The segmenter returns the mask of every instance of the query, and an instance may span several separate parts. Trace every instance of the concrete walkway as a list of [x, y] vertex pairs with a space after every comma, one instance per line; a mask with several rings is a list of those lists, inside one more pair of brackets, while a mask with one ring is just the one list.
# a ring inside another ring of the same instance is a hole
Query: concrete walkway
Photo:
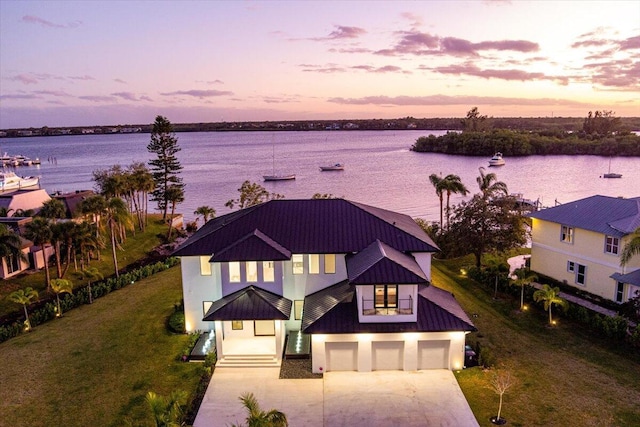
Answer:
[[[584, 307], [595, 312], [608, 316], [613, 317], [617, 316], [617, 312], [609, 309], [604, 308], [587, 300], [578, 297], [561, 291], [558, 295], [562, 298], [573, 303]], [[526, 258], [530, 258], [530, 255], [522, 255], [510, 258], [507, 261], [510, 267], [509, 276], [513, 274], [514, 270], [525, 266]], [[542, 284], [534, 282], [530, 285], [537, 289], [542, 289]]]
[[195, 421], [193, 427], [227, 427], [234, 423], [244, 423], [246, 412], [238, 398], [242, 393], [253, 392], [263, 410], [278, 409], [286, 414], [291, 427], [327, 427], [356, 426], [378, 427], [401, 426], [413, 427], [424, 426], [455, 426], [476, 427], [478, 424], [452, 372], [447, 370], [433, 370], [417, 371], [331, 372], [325, 373], [323, 379], [279, 379], [279, 368], [216, 368]]

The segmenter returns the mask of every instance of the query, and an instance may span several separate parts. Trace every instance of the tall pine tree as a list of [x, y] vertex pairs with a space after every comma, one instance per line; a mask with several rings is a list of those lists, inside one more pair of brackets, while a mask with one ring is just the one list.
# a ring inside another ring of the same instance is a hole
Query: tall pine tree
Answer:
[[[147, 147], [148, 151], [157, 155], [157, 158], [151, 159], [149, 163], [155, 186], [151, 194], [153, 201], [157, 202], [159, 210], [163, 211], [163, 220], [166, 220], [168, 207], [175, 198], [176, 191], [184, 194], [184, 185], [178, 173], [183, 169], [175, 154], [181, 150], [178, 145], [178, 141], [173, 131], [173, 127], [169, 120], [164, 117], [159, 115], [154, 122], [151, 137], [151, 141]], [[168, 200], [171, 195], [173, 200]]]

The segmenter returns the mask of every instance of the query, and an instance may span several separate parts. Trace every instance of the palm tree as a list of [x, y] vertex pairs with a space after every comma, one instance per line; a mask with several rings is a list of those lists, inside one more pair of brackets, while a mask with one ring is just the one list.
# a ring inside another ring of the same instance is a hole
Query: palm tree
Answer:
[[48, 220], [40, 217], [36, 217], [29, 223], [25, 226], [25, 237], [41, 248], [44, 264], [45, 272], [45, 276], [47, 289], [50, 289], [50, 279], [49, 263], [46, 254], [45, 245], [51, 242], [52, 236], [52, 232], [50, 224]]
[[11, 212], [15, 210], [5, 207], [0, 207], [0, 217], [9, 217]]
[[443, 229], [443, 197], [444, 193], [443, 184], [443, 179], [440, 175], [434, 174], [429, 175], [429, 180], [435, 189], [436, 194], [439, 198], [440, 204], [440, 228], [441, 234]]
[[442, 191], [445, 191], [447, 195], [446, 204], [447, 225], [447, 229], [449, 229], [450, 209], [450, 198], [451, 194], [461, 194], [465, 197], [469, 192], [465, 185], [461, 181], [460, 177], [457, 175], [450, 174], [440, 181]]
[[640, 228], [637, 228], [631, 235], [631, 239], [627, 242], [621, 254], [621, 262], [620, 260], [621, 267], [627, 265], [630, 260], [636, 255], [640, 254]]
[[[246, 419], [247, 427], [287, 427], [288, 423], [286, 415], [280, 411], [273, 409], [266, 412], [261, 409], [257, 400], [252, 393], [245, 393], [239, 398], [248, 413], [248, 415]], [[232, 425], [235, 427], [240, 427], [238, 426]]]
[[89, 304], [92, 304], [92, 290], [91, 285], [92, 281], [101, 280], [105, 277], [96, 267], [88, 267], [83, 270], [79, 271], [78, 273], [82, 279], [86, 279], [88, 282], [88, 286]]
[[98, 195], [88, 197], [81, 202], [79, 208], [80, 212], [86, 215], [91, 215], [93, 223], [96, 224], [96, 236], [98, 236], [101, 229], [101, 223], [100, 219], [106, 210], [106, 200], [102, 195]]
[[513, 285], [521, 287], [521, 296], [520, 300], [521, 304], [520, 307], [520, 311], [523, 311], [524, 305], [524, 287], [530, 284], [534, 281], [538, 279], [537, 275], [533, 273], [528, 269], [524, 268], [520, 268], [515, 270], [510, 283]]
[[194, 215], [202, 216], [205, 224], [208, 221], [209, 217], [214, 218], [216, 213], [215, 209], [209, 206], [204, 205], [206, 206], [201, 206], [197, 208], [194, 212]]
[[533, 297], [536, 302], [543, 301], [544, 303], [544, 309], [548, 311], [549, 315], [549, 324], [552, 325], [553, 324], [552, 313], [552, 306], [555, 304], [560, 306], [564, 308], [567, 306], [567, 302], [559, 296], [559, 288], [557, 287], [552, 288], [550, 285], [544, 284], [542, 289], [540, 289], [534, 292]]
[[73, 289], [73, 285], [71, 281], [64, 279], [52, 279], [51, 282], [51, 288], [56, 295], [57, 305], [57, 317], [62, 317], [62, 312], [59, 295], [62, 293], [67, 293], [71, 294]]
[[116, 239], [116, 234], [119, 229], [130, 229], [133, 225], [130, 214], [129, 214], [126, 203], [121, 198], [113, 197], [107, 201], [106, 220], [109, 229], [115, 273], [116, 277], [119, 277], [119, 275], [116, 248], [118, 245]]
[[33, 300], [38, 298], [38, 292], [30, 287], [25, 287], [27, 288], [17, 290], [11, 293], [8, 297], [9, 300], [15, 303], [23, 305], [25, 316], [25, 330], [31, 330], [31, 326], [28, 314], [27, 307]]
[[18, 260], [18, 262], [23, 261], [27, 261], [27, 258], [22, 251], [22, 240], [19, 235], [14, 232], [4, 224], [0, 224], [0, 261], [4, 258], [6, 258], [7, 265], [10, 265], [13, 261]]
[[184, 187], [176, 185], [171, 185], [173, 186], [168, 187], [165, 193], [165, 198], [166, 202], [171, 204], [171, 212], [169, 222], [169, 228], [168, 232], [167, 239], [170, 240], [173, 227], [173, 220], [175, 212], [176, 205], [184, 201]]
[[485, 170], [484, 166], [479, 168], [480, 175], [476, 178], [479, 188], [482, 193], [484, 199], [487, 199], [491, 197], [507, 196], [508, 192], [507, 185], [503, 182], [497, 180], [497, 176], [495, 173], [491, 173], [485, 174]]
[[63, 202], [57, 199], [51, 199], [44, 203], [42, 207], [38, 213], [39, 216], [46, 218], [52, 219], [55, 221], [62, 218], [66, 218], [66, 209]]
[[182, 407], [186, 402], [187, 394], [183, 391], [174, 391], [167, 398], [150, 391], [147, 394], [145, 399], [150, 408], [153, 417], [154, 425], [157, 427], [179, 427], [183, 425], [183, 420], [184, 416]]

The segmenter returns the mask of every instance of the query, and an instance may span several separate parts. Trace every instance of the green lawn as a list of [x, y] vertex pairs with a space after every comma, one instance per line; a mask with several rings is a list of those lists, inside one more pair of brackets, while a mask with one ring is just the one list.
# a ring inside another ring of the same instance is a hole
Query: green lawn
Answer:
[[[479, 331], [469, 335], [468, 342], [478, 340], [484, 348], [489, 348], [499, 363], [506, 365], [517, 379], [517, 384], [506, 393], [502, 416], [513, 426], [640, 426], [640, 354], [628, 348], [622, 348], [592, 334], [579, 325], [559, 317], [559, 326], [550, 329], [546, 327], [547, 314], [536, 308], [525, 313], [518, 313], [519, 302], [506, 296], [496, 301], [492, 299], [493, 293], [479, 288], [477, 284], [457, 274], [462, 263], [435, 261], [432, 272], [434, 284], [453, 292], [465, 311], [470, 314]], [[456, 374], [462, 389], [481, 426], [490, 426], [489, 417], [496, 415], [499, 396], [487, 387], [492, 372], [472, 367]]]
[[165, 321], [181, 298], [180, 267], [175, 267], [94, 301], [94, 305], [86, 305], [68, 312], [64, 317], [38, 326], [30, 333], [23, 334], [0, 345], [2, 364], [0, 371], [0, 426], [122, 426], [128, 418], [136, 425], [142, 425], [148, 413], [144, 397], [148, 390], [165, 395], [178, 388], [193, 394], [199, 378], [201, 364], [177, 362], [176, 358], [187, 341], [187, 336], [173, 335], [166, 331]]
[[[117, 255], [119, 270], [145, 257], [152, 250], [161, 243], [158, 234], [166, 234], [168, 226], [160, 220], [160, 214], [149, 215], [148, 226], [144, 233], [137, 231], [133, 235], [130, 231], [126, 240], [122, 246], [122, 250], [117, 250]], [[41, 298], [47, 295], [44, 269], [37, 272], [30, 271], [17, 277], [0, 281], [0, 317], [14, 311], [22, 310], [21, 306], [8, 300], [7, 296], [15, 290], [29, 286], [38, 291]], [[108, 238], [104, 241], [109, 245], [101, 253], [101, 260], [92, 260], [90, 265], [97, 268], [106, 278], [114, 274], [114, 268], [111, 248]], [[75, 271], [73, 264], [63, 278], [71, 280], [75, 287], [86, 284]], [[56, 278], [56, 268], [53, 263], [50, 267], [51, 278]]]

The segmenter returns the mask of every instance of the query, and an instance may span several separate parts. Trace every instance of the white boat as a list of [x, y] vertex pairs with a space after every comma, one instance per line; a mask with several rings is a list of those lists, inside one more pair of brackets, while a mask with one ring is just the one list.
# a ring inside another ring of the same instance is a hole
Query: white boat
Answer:
[[266, 181], [278, 181], [295, 180], [296, 176], [295, 174], [276, 174], [275, 171], [275, 146], [273, 146], [272, 151], [273, 151], [272, 158], [272, 169], [273, 173], [270, 175], [263, 175], [263, 180]]
[[21, 177], [17, 176], [14, 172], [4, 171], [0, 173], [0, 191], [16, 190], [34, 187], [39, 185], [39, 177], [31, 176], [25, 177]]
[[489, 166], [501, 166], [506, 164], [506, 163], [501, 152], [496, 152], [493, 157], [489, 160]]
[[323, 171], [340, 171], [344, 170], [344, 164], [338, 163], [335, 164], [330, 166], [320, 166], [320, 170]]
[[622, 178], [622, 174], [616, 173], [612, 173], [611, 170], [611, 159], [610, 157], [609, 165], [609, 169], [608, 173], [603, 174], [603, 178]]

